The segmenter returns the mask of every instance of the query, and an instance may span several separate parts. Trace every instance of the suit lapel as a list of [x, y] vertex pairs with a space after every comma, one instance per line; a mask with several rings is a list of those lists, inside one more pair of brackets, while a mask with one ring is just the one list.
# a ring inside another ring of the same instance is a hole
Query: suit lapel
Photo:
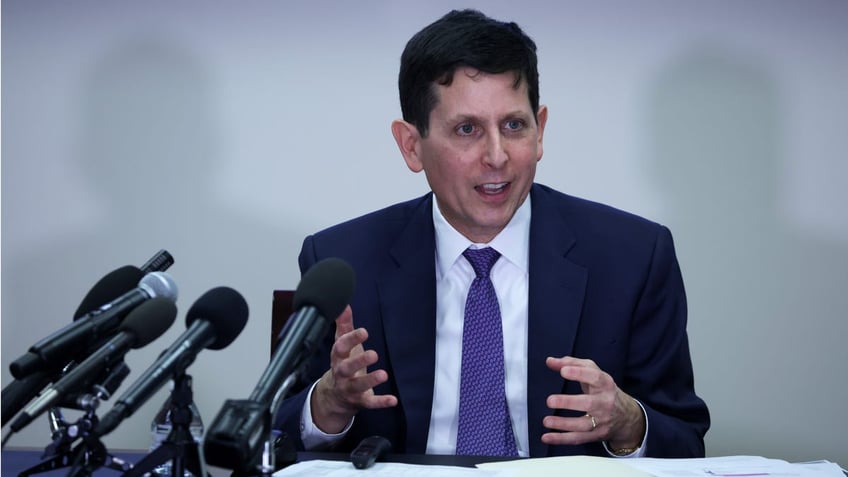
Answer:
[[[396, 380], [398, 401], [406, 418], [406, 453], [425, 453], [432, 403], [434, 382], [436, 326], [435, 247], [435, 235], [432, 218], [432, 194], [414, 212], [409, 222], [390, 251], [391, 261], [387, 264], [378, 288], [387, 352], [388, 371], [393, 374], [390, 378]], [[392, 373], [392, 370], [404, 370], [404, 373]]]
[[550, 412], [545, 403], [548, 395], [562, 392], [563, 380], [558, 374], [548, 369], [545, 363], [546, 356], [559, 357], [571, 354], [579, 323], [588, 274], [585, 268], [568, 260], [567, 253], [576, 243], [575, 236], [566, 223], [562, 213], [556, 207], [546, 190], [534, 185], [531, 194], [532, 211], [530, 233], [528, 326], [528, 423], [530, 455], [536, 457], [549, 455], [549, 448], [539, 440], [545, 431], [541, 421]]

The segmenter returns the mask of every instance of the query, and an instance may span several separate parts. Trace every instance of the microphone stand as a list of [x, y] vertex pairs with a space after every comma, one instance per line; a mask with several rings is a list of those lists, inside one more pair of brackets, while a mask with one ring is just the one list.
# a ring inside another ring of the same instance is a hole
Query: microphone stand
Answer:
[[[86, 433], [83, 437], [83, 441], [73, 450], [73, 466], [69, 472], [67, 477], [91, 477], [94, 471], [105, 465], [110, 468], [121, 471], [126, 471], [131, 468], [131, 464], [127, 463], [123, 460], [109, 454], [105, 446], [99, 438]], [[97, 423], [96, 416], [91, 422], [91, 430]]]
[[190, 431], [190, 426], [192, 419], [191, 405], [193, 405], [192, 378], [184, 372], [180, 372], [174, 376], [174, 387], [171, 393], [171, 404], [170, 411], [172, 430], [166, 439], [159, 446], [124, 473], [121, 477], [140, 477], [149, 472], [154, 474], [153, 470], [158, 466], [168, 461], [172, 462], [171, 477], [183, 477], [185, 469], [197, 477], [208, 476], [199, 446]]
[[51, 424], [55, 422], [61, 426], [54, 434], [54, 441], [46, 448], [42, 458], [49, 456], [51, 457], [19, 473], [17, 477], [23, 477], [68, 467], [73, 467], [68, 475], [83, 475], [90, 476], [93, 471], [104, 465], [112, 469], [122, 471], [129, 469], [129, 464], [119, 458], [112, 456], [99, 441], [95, 442], [82, 442], [72, 449], [71, 444], [80, 434], [83, 429], [90, 430], [96, 424], [97, 418], [92, 414], [87, 413], [76, 424], [70, 425], [62, 418], [60, 410], [55, 409], [50, 411], [51, 415]]
[[[85, 412], [73, 425], [67, 422], [58, 406], [49, 410], [49, 423], [53, 441], [46, 448], [41, 458], [45, 460], [19, 473], [17, 477], [27, 477], [31, 475], [72, 466], [69, 475], [83, 475], [90, 476], [93, 471], [104, 465], [114, 470], [125, 471], [130, 468], [128, 463], [110, 454], [99, 440], [89, 438], [88, 433], [96, 426], [98, 419], [95, 412], [101, 400], [107, 400], [129, 372], [127, 365], [123, 361], [108, 370], [108, 374], [102, 385], [94, 385], [95, 394], [83, 394], [75, 400], [69, 400], [67, 407], [72, 407]], [[80, 436], [84, 441], [72, 449], [72, 443]]]
[[[284, 433], [277, 435], [272, 432], [269, 432], [267, 441], [263, 449], [262, 460], [263, 464], [266, 464], [266, 454], [270, 452], [270, 466], [264, 465], [263, 470], [270, 470], [270, 473], [263, 473], [261, 477], [271, 477], [271, 474], [284, 466], [292, 464], [296, 461], [296, 454], [291, 439]], [[269, 409], [269, 429], [271, 428], [271, 424], [282, 402], [289, 394], [290, 390], [305, 370], [307, 363], [305, 360], [301, 365], [286, 377], [273, 399]]]

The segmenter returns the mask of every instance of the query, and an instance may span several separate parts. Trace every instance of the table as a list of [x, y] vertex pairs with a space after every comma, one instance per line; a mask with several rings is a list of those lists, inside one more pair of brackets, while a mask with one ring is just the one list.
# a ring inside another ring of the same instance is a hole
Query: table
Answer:
[[[507, 460], [513, 460], [508, 458], [473, 456], [388, 454], [384, 460], [392, 462], [429, 465], [446, 465], [466, 467], [474, 467], [477, 463]], [[2, 477], [15, 477], [21, 472], [39, 463], [44, 449], [30, 448], [9, 448], [2, 451]], [[318, 459], [331, 460], [349, 460], [350, 456], [346, 453], [308, 452], [301, 452], [297, 454], [297, 461]], [[131, 464], [137, 462], [147, 454], [143, 451], [137, 450], [112, 450], [111, 455]], [[98, 477], [118, 477], [122, 476], [122, 471], [109, 468], [103, 466], [92, 474]], [[69, 466], [32, 475], [47, 477], [65, 477], [70, 470]], [[207, 466], [207, 471], [214, 477], [229, 477], [232, 472], [228, 469], [224, 469], [211, 466]]]

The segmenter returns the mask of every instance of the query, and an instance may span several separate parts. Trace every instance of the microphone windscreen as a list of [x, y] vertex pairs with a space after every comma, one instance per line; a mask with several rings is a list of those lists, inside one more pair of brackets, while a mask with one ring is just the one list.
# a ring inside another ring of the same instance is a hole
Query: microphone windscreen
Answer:
[[120, 330], [129, 332], [135, 335], [136, 339], [132, 347], [137, 349], [145, 346], [163, 334], [174, 323], [177, 313], [177, 306], [168, 297], [155, 297], [141, 304], [129, 313], [120, 326]]
[[355, 275], [351, 266], [343, 260], [338, 258], [327, 258], [316, 263], [305, 273], [295, 292], [293, 300], [293, 306], [296, 311], [307, 305], [313, 306], [318, 309], [322, 316], [330, 320], [335, 320], [350, 302], [355, 284]]
[[203, 294], [192, 306], [186, 314], [186, 326], [190, 327], [195, 320], [200, 319], [208, 321], [214, 328], [217, 339], [206, 348], [214, 350], [225, 348], [237, 337], [246, 324], [248, 316], [248, 306], [242, 295], [232, 288], [222, 286], [210, 290]]
[[98, 281], [85, 296], [74, 315], [74, 320], [78, 319], [101, 306], [110, 302], [137, 287], [144, 274], [139, 268], [131, 265], [127, 265], [110, 272]]

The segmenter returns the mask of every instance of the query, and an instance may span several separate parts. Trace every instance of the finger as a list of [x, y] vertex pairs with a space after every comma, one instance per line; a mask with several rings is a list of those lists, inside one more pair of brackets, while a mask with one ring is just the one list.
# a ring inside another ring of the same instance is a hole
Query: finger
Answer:
[[545, 428], [555, 431], [566, 432], [575, 432], [590, 433], [596, 430], [598, 425], [597, 420], [593, 426], [592, 416], [587, 414], [579, 417], [546, 416], [543, 420], [543, 424]]
[[347, 377], [352, 377], [358, 374], [364, 374], [368, 366], [375, 364], [378, 360], [378, 356], [376, 352], [372, 350], [368, 350], [361, 353], [354, 354], [346, 358], [339, 361], [336, 365], [334, 371], [336, 375], [336, 379]]
[[564, 365], [563, 358], [546, 357], [546, 366], [553, 371], [559, 372], [559, 371]]
[[374, 387], [385, 381], [384, 376], [386, 371], [380, 370], [374, 372], [352, 377], [342, 380], [337, 380], [339, 386], [344, 394], [353, 395], [360, 394], [370, 390]]
[[593, 424], [590, 414], [578, 417], [570, 417], [546, 416], [543, 421], [543, 425], [555, 432], [548, 432], [543, 434], [541, 438], [543, 443], [555, 445], [576, 445], [603, 440], [605, 437], [605, 432], [601, 427], [600, 423]]
[[593, 368], [598, 368], [597, 364], [592, 359], [583, 359], [570, 356], [564, 356], [559, 358], [549, 357], [546, 359], [546, 363], [550, 369], [557, 371], [564, 366], [571, 366]]
[[340, 359], [344, 359], [351, 355], [352, 351], [358, 346], [360, 346], [367, 340], [368, 336], [367, 330], [360, 328], [359, 329], [353, 330], [338, 337], [334, 343], [331, 352], [331, 358]]
[[393, 397], [389, 398], [378, 397], [374, 392], [374, 388], [388, 380], [388, 374], [382, 370], [377, 371], [337, 382], [338, 390], [342, 395], [344, 400], [353, 403], [357, 408], [370, 407], [383, 407], [397, 404], [397, 398]]
[[578, 382], [591, 388], [599, 388], [604, 389], [607, 382], [608, 375], [596, 367], [587, 367], [583, 366], [565, 365], [560, 370], [561, 377], [567, 380]]
[[599, 437], [593, 432], [550, 432], [542, 435], [541, 438], [542, 442], [549, 445], [581, 445], [586, 443], [598, 441]]
[[369, 409], [379, 409], [384, 408], [393, 407], [397, 406], [398, 401], [396, 396], [392, 395], [372, 395], [368, 396], [363, 400], [362, 407]]
[[591, 408], [592, 410], [593, 398], [586, 394], [579, 394], [575, 395], [565, 394], [557, 394], [553, 395], [549, 395], [546, 400], [546, 404], [548, 408], [556, 410], [570, 410], [584, 412], [588, 412]]
[[354, 330], [352, 310], [349, 304], [345, 308], [339, 316], [335, 321], [336, 325], [336, 331], [335, 338], [337, 339], [341, 336]]

